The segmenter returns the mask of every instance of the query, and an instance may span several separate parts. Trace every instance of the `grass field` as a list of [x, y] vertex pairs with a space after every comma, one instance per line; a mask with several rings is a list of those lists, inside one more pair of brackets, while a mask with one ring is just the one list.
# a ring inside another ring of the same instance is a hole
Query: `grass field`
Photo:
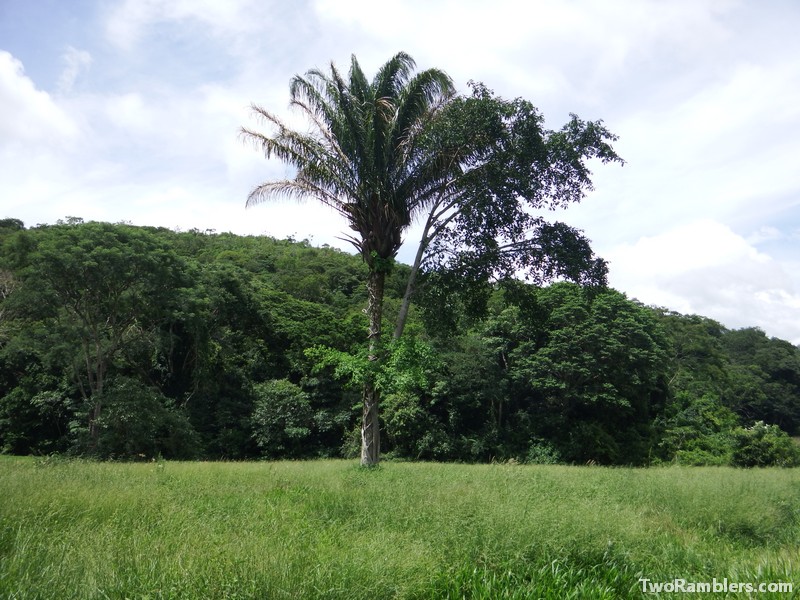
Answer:
[[[124, 464], [0, 457], [0, 597], [17, 599], [128, 598], [479, 598], [643, 598], [641, 578], [664, 583], [679, 578], [691, 582], [793, 582], [800, 598], [800, 470], [738, 470], [723, 468], [665, 468], [643, 469], [544, 466], [387, 463], [375, 470], [363, 470], [345, 461], [258, 463], [159, 463]], [[754, 598], [786, 598], [793, 594], [763, 593]], [[654, 597], [686, 597], [678, 592]], [[726, 594], [696, 594], [704, 599]]]

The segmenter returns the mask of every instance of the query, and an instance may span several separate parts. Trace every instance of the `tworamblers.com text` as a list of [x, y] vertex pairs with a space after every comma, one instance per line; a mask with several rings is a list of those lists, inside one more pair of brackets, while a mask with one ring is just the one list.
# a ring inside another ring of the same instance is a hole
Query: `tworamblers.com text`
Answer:
[[759, 593], [770, 592], [789, 593], [793, 592], [793, 583], [789, 582], [758, 583], [746, 582], [732, 582], [725, 578], [718, 580], [714, 578], [709, 582], [694, 582], [678, 578], [664, 582], [657, 582], [647, 578], [639, 578], [639, 582], [643, 593], [673, 593], [677, 592], [686, 593]]

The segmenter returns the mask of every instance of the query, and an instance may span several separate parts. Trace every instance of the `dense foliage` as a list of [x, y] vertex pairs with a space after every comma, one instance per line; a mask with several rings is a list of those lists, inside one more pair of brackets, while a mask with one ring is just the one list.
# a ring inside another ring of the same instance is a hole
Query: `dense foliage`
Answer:
[[[365, 347], [366, 265], [357, 257], [329, 248], [312, 248], [307, 242], [194, 231], [185, 232], [69, 220], [52, 226], [25, 227], [15, 219], [0, 220], [0, 449], [15, 454], [71, 453], [109, 458], [148, 459], [156, 456], [190, 458], [294, 458], [352, 456], [358, 454], [360, 415], [358, 383], [371, 366]], [[425, 304], [411, 311], [404, 336], [386, 348], [387, 358], [372, 376], [384, 398], [382, 421], [386, 451], [396, 458], [440, 460], [649, 464], [672, 461], [688, 464], [796, 465], [799, 451], [789, 436], [800, 436], [800, 349], [754, 328], [729, 330], [713, 320], [644, 306], [613, 290], [561, 282], [543, 288], [517, 282], [495, 286], [488, 291], [488, 315], [477, 319], [467, 309], [470, 298], [451, 294], [438, 324]], [[386, 319], [397, 315], [410, 268], [398, 264], [386, 281]]]

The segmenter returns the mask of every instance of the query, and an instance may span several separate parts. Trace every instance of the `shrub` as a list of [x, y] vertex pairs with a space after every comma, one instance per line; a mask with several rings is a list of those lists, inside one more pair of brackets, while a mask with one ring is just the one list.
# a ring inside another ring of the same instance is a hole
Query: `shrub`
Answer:
[[565, 458], [570, 462], [581, 463], [614, 464], [620, 461], [620, 451], [618, 443], [610, 433], [599, 423], [587, 422], [577, 422], [570, 430], [567, 442], [564, 447], [560, 449]]
[[97, 440], [86, 440], [86, 432], [80, 432], [84, 444], [88, 443], [87, 453], [103, 458], [132, 459], [149, 459], [163, 454], [164, 458], [185, 459], [196, 458], [199, 453], [198, 437], [183, 411], [174, 406], [174, 402], [157, 391], [135, 380], [119, 376], [109, 384], [103, 395], [103, 412], [96, 422]]
[[722, 434], [716, 434], [700, 440], [701, 443], [693, 444], [690, 448], [678, 450], [675, 454], [674, 458], [675, 462], [682, 465], [695, 466], [726, 466], [731, 464], [731, 445], [730, 436], [726, 436]]
[[758, 420], [752, 427], [748, 428], [739, 427], [733, 431], [734, 447], [731, 463], [735, 466], [744, 467], [758, 467], [771, 466], [792, 467], [800, 465], [800, 449], [787, 434], [776, 425], [770, 425]]
[[559, 464], [562, 460], [561, 455], [553, 445], [545, 440], [534, 438], [531, 442], [523, 462], [530, 464]]
[[313, 414], [308, 394], [297, 385], [287, 380], [272, 380], [254, 385], [254, 390], [256, 398], [252, 417], [253, 437], [266, 457], [297, 458], [308, 455], [308, 443], [312, 433]]
[[658, 446], [659, 455], [665, 462], [674, 461], [680, 464], [697, 466], [706, 465], [720, 466], [730, 464], [733, 442], [731, 432], [737, 426], [738, 420], [735, 414], [728, 408], [722, 405], [718, 397], [708, 394], [695, 398], [686, 393], [679, 393], [672, 404], [668, 408], [669, 416], [660, 419], [661, 437]]
[[387, 394], [383, 400], [382, 415], [386, 428], [388, 445], [391, 456], [421, 460], [446, 460], [451, 457], [453, 452], [452, 443], [443, 426], [431, 413], [430, 408], [414, 393], [398, 393], [396, 394]]

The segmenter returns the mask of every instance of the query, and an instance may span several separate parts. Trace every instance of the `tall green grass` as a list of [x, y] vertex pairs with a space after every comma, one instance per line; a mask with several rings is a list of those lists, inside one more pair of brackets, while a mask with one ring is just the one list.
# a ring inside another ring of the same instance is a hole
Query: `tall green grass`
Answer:
[[[800, 562], [800, 470], [736, 470], [724, 468], [666, 468], [645, 470], [591, 467], [386, 463], [380, 469], [364, 470], [344, 461], [260, 463], [173, 463], [121, 464], [0, 457], [0, 597], [17, 599], [114, 598], [442, 598], [642, 598], [640, 577], [662, 582], [682, 578], [688, 581], [793, 582], [800, 592], [795, 569]], [[783, 597], [776, 594], [758, 594], [758, 598]]]

